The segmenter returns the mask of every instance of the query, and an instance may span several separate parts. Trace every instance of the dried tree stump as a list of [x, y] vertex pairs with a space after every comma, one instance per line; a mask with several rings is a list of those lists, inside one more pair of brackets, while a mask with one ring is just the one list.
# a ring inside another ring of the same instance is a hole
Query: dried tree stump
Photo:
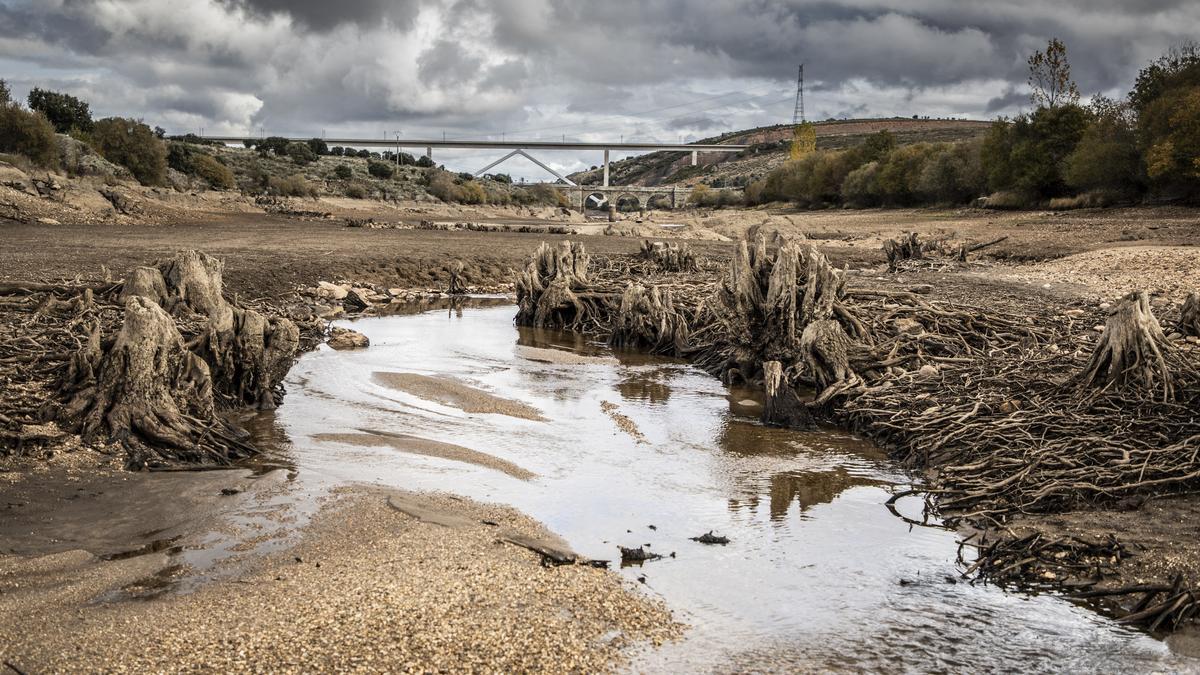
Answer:
[[[130, 464], [140, 467], [156, 458], [198, 463], [224, 463], [252, 454], [253, 449], [238, 439], [239, 434], [216, 416], [213, 395], [213, 382], [207, 364], [187, 348], [171, 316], [150, 299], [135, 295], [126, 299], [124, 323], [112, 346], [101, 358], [98, 368], [76, 370], [75, 394], [60, 414], [60, 419], [89, 442], [116, 441], [130, 452]], [[96, 343], [86, 349], [94, 357]]]
[[1180, 333], [1186, 336], [1191, 336], [1200, 337], [1200, 293], [1191, 293], [1186, 299], [1182, 307], [1178, 329]]
[[1135, 387], [1148, 392], [1161, 391], [1164, 400], [1174, 397], [1175, 379], [1164, 355], [1171, 347], [1151, 309], [1146, 291], [1138, 291], [1130, 294], [1116, 304], [1106, 322], [1104, 330], [1084, 370], [1077, 379], [1085, 387], [1102, 390], [1113, 388]]

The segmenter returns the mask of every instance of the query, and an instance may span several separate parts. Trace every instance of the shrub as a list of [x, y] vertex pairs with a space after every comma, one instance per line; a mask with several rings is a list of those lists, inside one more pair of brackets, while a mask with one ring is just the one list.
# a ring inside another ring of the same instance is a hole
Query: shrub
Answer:
[[433, 168], [435, 165], [433, 161], [427, 156], [423, 155], [416, 160], [416, 166], [423, 168]]
[[369, 160], [367, 168], [370, 175], [382, 179], [388, 179], [392, 178], [395, 172], [395, 166], [386, 162], [375, 160]]
[[345, 195], [350, 198], [357, 199], [365, 199], [368, 195], [368, 190], [363, 184], [355, 182], [357, 183], [352, 183], [346, 186], [345, 191]]
[[206, 181], [212, 188], [222, 190], [236, 188], [236, 182], [232, 170], [213, 156], [203, 153], [196, 153], [191, 161], [192, 169], [191, 173]]
[[281, 178], [276, 176], [270, 176], [267, 180], [267, 186], [270, 191], [281, 196], [291, 196], [302, 197], [311, 196], [315, 197], [318, 194], [315, 188], [311, 186], [303, 176], [299, 174], [294, 174], [285, 178]]
[[68, 94], [40, 89], [35, 87], [30, 92], [28, 96], [28, 103], [31, 110], [43, 113], [58, 133], [67, 133], [75, 130], [88, 133], [93, 127], [93, 122], [89, 106], [86, 102]]
[[286, 138], [280, 137], [268, 137], [254, 143], [254, 146], [260, 155], [264, 155], [272, 153], [278, 156], [286, 155], [289, 147], [290, 143]]
[[310, 147], [307, 143], [297, 142], [291, 142], [286, 149], [286, 153], [296, 165], [304, 165], [309, 164], [317, 160], [317, 155]]
[[6, 105], [12, 102], [11, 89], [5, 80], [0, 79], [0, 105]]
[[10, 103], [0, 104], [0, 152], [18, 154], [27, 158], [32, 164], [43, 168], [54, 169], [59, 166], [59, 155], [57, 141], [53, 125], [40, 113], [24, 110], [18, 104]]
[[138, 121], [116, 117], [96, 121], [93, 130], [87, 137], [89, 143], [105, 158], [128, 169], [139, 182], [148, 185], [161, 185], [165, 182], [168, 152], [165, 144], [155, 136], [150, 127]]
[[921, 199], [944, 204], [964, 203], [979, 196], [985, 190], [985, 182], [981, 163], [978, 143], [959, 143], [935, 146], [924, 165], [916, 182], [916, 192]]
[[192, 162], [195, 150], [185, 143], [172, 141], [167, 144], [167, 163], [168, 167], [186, 174], [190, 174], [194, 171]]
[[351, 166], [344, 164], [340, 164], [334, 168], [335, 177], [342, 180], [348, 180], [353, 177], [353, 171]]
[[529, 192], [537, 203], [552, 206], [565, 207], [569, 208], [570, 204], [569, 198], [560, 190], [549, 185], [543, 184], [538, 184], [529, 189]]
[[1066, 160], [1079, 142], [1089, 122], [1089, 114], [1078, 105], [1068, 104], [1054, 107], [1040, 108], [1031, 114], [1018, 116], [1010, 123], [998, 121], [989, 132], [983, 146], [983, 159], [990, 189], [1002, 191], [1015, 190], [1032, 196], [1046, 198], [1063, 194], [1067, 188], [1064, 176]]

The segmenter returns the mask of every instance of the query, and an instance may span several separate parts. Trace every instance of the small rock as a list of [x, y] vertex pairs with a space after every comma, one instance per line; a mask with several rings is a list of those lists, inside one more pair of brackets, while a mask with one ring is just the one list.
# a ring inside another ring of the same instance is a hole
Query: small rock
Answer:
[[916, 376], [922, 378], [936, 377], [940, 372], [937, 366], [930, 364], [925, 364], [917, 371]]
[[1079, 317], [1084, 315], [1085, 311], [1081, 309], [1071, 309], [1065, 311], [1063, 315], [1070, 317]]
[[231, 496], [239, 494], [241, 491], [235, 488], [223, 488], [220, 492], [221, 495], [226, 496]]
[[331, 331], [331, 335], [327, 344], [332, 348], [338, 350], [345, 350], [369, 347], [369, 339], [364, 335], [358, 332], [346, 328], [334, 327]]
[[899, 334], [921, 334], [924, 330], [923, 325], [917, 320], [909, 318], [901, 318], [891, 322]]
[[347, 294], [343, 300], [343, 307], [349, 312], [363, 311], [370, 307], [372, 303], [369, 298], [370, 292], [364, 289], [351, 289]]
[[663, 556], [646, 551], [643, 547], [630, 548], [618, 546], [621, 556], [623, 562], [640, 562], [653, 560], [661, 558]]
[[917, 284], [908, 288], [908, 292], [919, 294], [928, 294], [933, 292], [934, 288], [933, 284]]
[[321, 281], [318, 285], [318, 289], [325, 292], [329, 298], [336, 300], [341, 300], [345, 298], [349, 292], [349, 288], [329, 283], [331, 282]]

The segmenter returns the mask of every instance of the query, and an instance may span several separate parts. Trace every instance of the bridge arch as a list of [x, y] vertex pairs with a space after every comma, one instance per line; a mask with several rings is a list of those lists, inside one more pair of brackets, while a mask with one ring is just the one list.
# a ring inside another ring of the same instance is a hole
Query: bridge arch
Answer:
[[643, 198], [636, 194], [628, 192], [622, 192], [617, 195], [613, 203], [618, 211], [623, 212], [634, 212], [644, 210], [644, 205]]
[[671, 194], [659, 193], [648, 196], [646, 203], [646, 210], [656, 209], [663, 210], [673, 210], [674, 206]]
[[584, 210], [589, 209], [597, 210], [606, 209], [609, 203], [608, 195], [603, 192], [596, 191], [584, 194], [583, 205]]

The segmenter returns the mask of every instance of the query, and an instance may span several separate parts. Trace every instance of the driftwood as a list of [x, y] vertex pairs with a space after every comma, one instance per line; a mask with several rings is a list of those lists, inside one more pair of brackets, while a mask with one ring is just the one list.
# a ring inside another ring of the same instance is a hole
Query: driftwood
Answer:
[[881, 246], [888, 261], [889, 270], [893, 271], [897, 270], [900, 263], [904, 261], [922, 258], [924, 252], [916, 231], [893, 239], [885, 240]]

